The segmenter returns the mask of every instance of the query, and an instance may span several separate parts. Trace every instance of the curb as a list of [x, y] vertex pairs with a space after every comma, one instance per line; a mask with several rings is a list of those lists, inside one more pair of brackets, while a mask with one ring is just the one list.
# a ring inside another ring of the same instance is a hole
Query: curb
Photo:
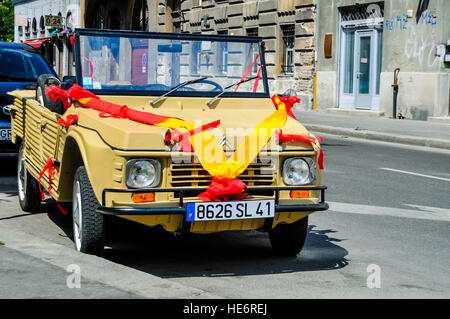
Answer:
[[430, 147], [443, 149], [450, 150], [450, 141], [448, 140], [427, 138], [421, 137], [417, 137], [402, 135], [394, 135], [372, 131], [359, 131], [354, 129], [340, 128], [329, 126], [309, 124], [303, 124], [308, 130], [331, 134], [374, 140], [403, 144], [410, 145]]

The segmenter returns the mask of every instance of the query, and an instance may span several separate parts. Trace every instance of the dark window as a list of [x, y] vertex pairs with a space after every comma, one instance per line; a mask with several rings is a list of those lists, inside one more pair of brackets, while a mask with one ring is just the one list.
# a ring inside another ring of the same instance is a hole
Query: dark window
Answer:
[[51, 69], [42, 57], [36, 54], [33, 54], [23, 50], [17, 49], [4, 49], [0, 48], [0, 59], [3, 63], [0, 63], [0, 80], [4, 80], [31, 81], [36, 81], [39, 74], [53, 73]]
[[33, 18], [32, 23], [32, 30], [33, 34], [36, 34], [37, 32], [37, 22], [35, 18]]
[[41, 33], [45, 33], [45, 25], [44, 18], [45, 17], [41, 16], [39, 26]]
[[295, 32], [294, 25], [285, 25], [280, 27], [282, 31], [283, 49], [282, 73], [288, 75], [293, 74], [294, 70], [294, 54], [295, 36]]

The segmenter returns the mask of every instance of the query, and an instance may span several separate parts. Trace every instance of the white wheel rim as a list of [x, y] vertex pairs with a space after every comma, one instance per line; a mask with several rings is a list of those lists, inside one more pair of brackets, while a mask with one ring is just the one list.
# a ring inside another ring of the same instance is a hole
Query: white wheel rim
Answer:
[[22, 154], [19, 160], [18, 165], [18, 172], [17, 176], [18, 186], [18, 191], [20, 200], [23, 201], [25, 197], [25, 192], [27, 180], [26, 179], [27, 170], [26, 168], [25, 159]]
[[41, 105], [44, 105], [43, 95], [42, 91], [40, 87], [37, 88], [38, 92], [38, 98]]
[[72, 209], [73, 215], [73, 225], [74, 235], [73, 233], [76, 250], [79, 251], [81, 250], [82, 230], [82, 216], [81, 209], [82, 211], [81, 198], [80, 185], [78, 181], [76, 181], [74, 185], [73, 196], [73, 205]]

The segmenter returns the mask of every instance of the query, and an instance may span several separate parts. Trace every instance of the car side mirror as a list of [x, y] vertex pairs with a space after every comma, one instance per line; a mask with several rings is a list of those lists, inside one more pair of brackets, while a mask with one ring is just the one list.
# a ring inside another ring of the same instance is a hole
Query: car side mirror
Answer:
[[293, 96], [297, 96], [297, 92], [294, 90], [290, 88], [291, 89], [288, 89], [281, 95], [287, 97]]

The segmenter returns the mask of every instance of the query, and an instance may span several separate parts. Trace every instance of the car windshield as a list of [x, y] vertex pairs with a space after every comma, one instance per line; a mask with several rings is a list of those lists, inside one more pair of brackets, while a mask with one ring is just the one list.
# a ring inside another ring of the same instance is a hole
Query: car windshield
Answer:
[[35, 82], [40, 74], [53, 74], [52, 70], [43, 57], [20, 48], [0, 48], [0, 81], [9, 82]]
[[[240, 96], [244, 95], [267, 96], [263, 77], [264, 73], [260, 58], [260, 47], [261, 43], [258, 38], [251, 38], [215, 37], [211, 36], [204, 38], [197, 36], [145, 34], [141, 37], [111, 34], [99, 36], [80, 33], [79, 37], [78, 70], [78, 81], [85, 89], [91, 89], [97, 93], [114, 94], [124, 90], [135, 91], [130, 93], [154, 95], [158, 96], [167, 93], [188, 80], [192, 82], [173, 91], [168, 95], [189, 96], [214, 96], [221, 92], [226, 91], [222, 96]], [[228, 90], [224, 88], [245, 79], [253, 78]]]

